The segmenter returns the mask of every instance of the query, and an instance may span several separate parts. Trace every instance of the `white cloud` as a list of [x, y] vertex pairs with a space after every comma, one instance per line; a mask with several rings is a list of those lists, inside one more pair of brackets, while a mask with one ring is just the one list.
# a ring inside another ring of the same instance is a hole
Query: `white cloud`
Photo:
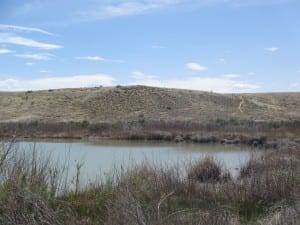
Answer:
[[220, 5], [225, 5], [234, 8], [249, 7], [250, 6], [268, 5], [285, 3], [292, 0], [226, 0], [141, 0], [105, 0], [101, 1], [99, 0], [95, 0], [90, 2], [89, 0], [90, 4], [86, 4], [86, 10], [80, 10], [76, 12], [74, 20], [94, 20], [98, 20], [117, 17], [125, 16], [129, 16], [140, 15], [159, 11], [176, 9], [174, 10], [186, 10], [197, 9], [207, 7], [212, 7]]
[[291, 83], [289, 86], [291, 89], [296, 88], [300, 86], [299, 83], [295, 82], [296, 83]]
[[[245, 92], [253, 92], [260, 88], [259, 84], [250, 83], [234, 79], [228, 79], [221, 77], [189, 77], [182, 79], [170, 79], [162, 80], [155, 76], [145, 74], [139, 71], [134, 71], [131, 77], [135, 80], [129, 84], [132, 85], [137, 85], [135, 84], [161, 87], [176, 88], [208, 91], [212, 91], [224, 93]], [[104, 74], [93, 74], [89, 75], [81, 75], [57, 77], [49, 77], [45, 78], [24, 80], [14, 79], [13, 78], [9, 79], [0, 80], [0, 91], [13, 91], [36, 90], [44, 90], [58, 88], [68, 88], [89, 87], [93, 87], [101, 85], [106, 86], [113, 86], [116, 80], [113, 76]]]
[[196, 77], [192, 77], [184, 80], [174, 80], [168, 81], [168, 85], [175, 88], [176, 87], [198, 90], [212, 91], [225, 93], [226, 92], [251, 92], [256, 90], [260, 87], [258, 85], [229, 79], [215, 78], [206, 78]]
[[132, 2], [126, 2], [116, 5], [111, 5], [104, 7], [103, 11], [108, 15], [114, 16], [118, 16], [131, 15], [138, 14], [163, 6], [163, 4], [154, 3]]
[[75, 59], [85, 60], [96, 61], [104, 61], [104, 58], [99, 56], [86, 56], [82, 57], [75, 57]]
[[100, 3], [96, 8], [95, 10], [95, 6], [92, 10], [82, 11], [80, 11], [77, 13], [81, 18], [89, 20], [102, 19], [110, 17], [115, 17], [126, 16], [137, 15], [147, 13], [156, 10], [162, 9], [169, 6], [178, 4], [181, 1], [175, 0], [154, 0], [136, 1], [138, 0], [126, 1], [126, 0], [121, 2], [113, 4], [106, 4]]
[[30, 62], [26, 62], [25, 65], [30, 66], [32, 66], [36, 63]]
[[141, 72], [133, 72], [131, 77], [135, 79], [130, 85], [144, 85], [160, 87], [176, 88], [196, 90], [221, 92], [219, 93], [253, 92], [257, 91], [260, 87], [260, 85], [254, 83], [250, 83], [243, 81], [235, 79], [229, 79], [222, 77], [205, 77], [207, 78], [199, 77], [189, 77], [182, 79], [171, 79], [163, 80], [159, 79], [155, 76], [150, 76], [145, 74]]
[[38, 72], [43, 73], [49, 73], [51, 71], [47, 70], [41, 70]]
[[18, 45], [35, 48], [43, 49], [47, 50], [56, 49], [62, 48], [62, 46], [53, 44], [51, 44], [40, 42], [30, 39], [19, 36], [12, 35], [5, 33], [0, 33], [0, 43], [7, 44], [11, 44]]
[[191, 63], [187, 63], [186, 66], [189, 70], [199, 71], [203, 71], [207, 70], [207, 67], [204, 66], [200, 64], [193, 62], [189, 62]]
[[231, 79], [235, 79], [240, 77], [240, 75], [238, 74], [227, 74], [223, 75], [224, 78]]
[[277, 47], [268, 47], [270, 48], [265, 48], [265, 50], [271, 52], [275, 52], [279, 50], [279, 48]]
[[7, 54], [15, 52], [14, 51], [7, 49], [1, 49], [0, 47], [0, 54]]
[[32, 32], [36, 32], [48, 35], [53, 35], [53, 34], [49, 32], [42, 29], [29, 27], [20, 26], [4, 24], [0, 24], [0, 30], [8, 30], [17, 31], [15, 32], [19, 31]]
[[156, 78], [158, 77], [151, 75], [147, 75], [139, 71], [134, 71], [133, 73], [132, 71], [131, 78], [133, 78], [135, 81], [129, 85], [143, 85], [159, 87], [163, 87], [163, 85], [161, 81]]
[[16, 54], [15, 56], [17, 57], [29, 59], [38, 60], [51, 60], [51, 58], [55, 55], [49, 54]]
[[110, 86], [114, 85], [115, 80], [112, 76], [104, 74], [93, 74], [89, 75], [77, 75], [73, 76], [53, 77], [25, 80], [14, 79], [12, 78], [10, 79], [0, 80], [0, 91], [15, 91], [36, 90], [43, 90], [61, 88], [70, 88], [89, 87], [93, 87], [101, 85]]
[[116, 59], [110, 59], [104, 58], [100, 56], [86, 56], [82, 57], [75, 57], [75, 59], [83, 60], [96, 61], [110, 62], [115, 63], [122, 63], [125, 61]]
[[298, 82], [293, 82], [295, 83], [290, 83], [288, 87], [289, 90], [294, 91], [298, 91], [296, 92], [300, 91], [300, 83]]
[[226, 1], [226, 0], [214, 0], [216, 1], [221, 3], [222, 2], [226, 3], [235, 8], [247, 7], [256, 6], [262, 6], [275, 5], [287, 3], [293, 1], [293, 0], [257, 0], [230, 0]]
[[148, 80], [156, 78], [156, 76], [148, 75], [145, 74], [139, 71], [136, 71], [132, 72], [131, 78], [138, 80]]

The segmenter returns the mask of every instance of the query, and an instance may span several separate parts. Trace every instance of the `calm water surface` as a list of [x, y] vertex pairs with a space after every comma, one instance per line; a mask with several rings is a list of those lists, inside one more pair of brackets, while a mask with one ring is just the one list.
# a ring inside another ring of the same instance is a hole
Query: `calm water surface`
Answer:
[[235, 175], [239, 167], [249, 160], [253, 150], [244, 146], [212, 145], [201, 145], [197, 144], [153, 142], [145, 141], [141, 142], [137, 141], [106, 141], [94, 142], [72, 141], [54, 141], [56, 140], [44, 141], [31, 141], [19, 142], [19, 150], [26, 152], [35, 149], [37, 153], [46, 156], [50, 155], [54, 161], [61, 165], [69, 164], [69, 176], [74, 177], [76, 173], [76, 166], [78, 163], [83, 164], [81, 171], [81, 181], [85, 183], [93, 180], [111, 172], [122, 165], [125, 168], [133, 164], [138, 164], [146, 161], [158, 165], [172, 165], [180, 163], [188, 163], [192, 160], [200, 159], [208, 155], [212, 156], [218, 160]]

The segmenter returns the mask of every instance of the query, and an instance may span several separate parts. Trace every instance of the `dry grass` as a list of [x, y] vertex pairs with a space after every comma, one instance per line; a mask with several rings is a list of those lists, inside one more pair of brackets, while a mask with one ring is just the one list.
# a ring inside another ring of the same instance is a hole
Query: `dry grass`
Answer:
[[53, 164], [49, 158], [42, 160], [35, 154], [25, 155], [15, 154], [14, 145], [2, 145], [1, 151], [0, 182], [0, 224], [17, 224], [21, 225], [36, 224], [79, 224], [94, 225], [98, 224], [113, 225], [119, 224], [128, 225], [177, 225], [181, 224], [230, 225], [248, 224], [277, 225], [285, 224], [297, 225], [299, 221], [300, 187], [300, 149], [294, 148], [266, 151], [261, 157], [253, 159], [243, 167], [238, 178], [223, 179], [223, 175], [228, 172], [210, 157], [198, 162], [182, 164], [172, 167], [159, 167], [146, 163], [117, 171], [104, 181], [92, 184], [81, 190], [73, 191], [62, 185], [62, 171]]
[[[300, 93], [241, 94], [218, 94], [206, 92], [138, 86], [129, 86], [127, 87], [101, 88], [67, 89], [44, 91], [22, 92], [0, 92], [0, 137], [9, 138], [14, 135], [32, 138], [89, 138], [94, 139], [105, 138], [143, 140], [186, 141], [198, 143], [213, 143], [217, 142], [233, 144], [246, 144], [258, 146], [276, 146], [282, 139], [295, 140], [299, 139], [300, 131]], [[239, 107], [243, 98], [242, 113]]]
[[58, 225], [65, 224], [65, 222], [72, 219], [72, 213], [66, 203], [59, 201], [56, 197], [58, 193], [64, 190], [65, 183], [63, 172], [64, 168], [56, 167], [50, 157], [45, 156], [41, 157], [34, 150], [27, 154], [19, 152], [14, 142], [3, 143], [0, 148], [1, 159], [0, 170], [0, 224], [15, 225], [15, 224], [22, 225], [31, 225], [40, 224], [44, 225], [49, 224]]
[[[85, 120], [92, 124], [105, 122], [107, 123], [135, 121], [141, 121], [141, 116], [147, 121], [192, 121], [197, 123], [201, 123], [217, 119], [227, 120], [228, 118], [232, 118], [236, 120], [252, 120], [256, 121], [283, 120], [299, 120], [300, 111], [300, 93], [294, 93], [244, 94], [218, 94], [206, 92], [138, 86], [103, 88], [67, 89], [44, 91], [22, 92], [12, 92], [0, 93], [0, 103], [1, 107], [0, 112], [1, 117], [0, 122], [12, 121], [15, 122], [36, 121], [51, 122], [81, 122]], [[238, 108], [240, 104], [241, 100], [240, 96], [244, 96], [243, 113]]]
[[221, 175], [222, 171], [221, 167], [214, 159], [210, 157], [207, 157], [203, 159], [196, 164], [191, 167], [188, 172], [188, 177], [189, 179], [193, 179], [202, 182], [213, 182], [220, 181], [221, 179]]

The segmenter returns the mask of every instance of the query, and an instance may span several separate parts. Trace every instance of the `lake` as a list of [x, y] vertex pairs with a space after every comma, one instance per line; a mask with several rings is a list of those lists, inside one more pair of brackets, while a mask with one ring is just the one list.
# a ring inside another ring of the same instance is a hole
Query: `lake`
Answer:
[[102, 179], [105, 175], [110, 173], [116, 169], [125, 168], [131, 165], [135, 165], [146, 161], [158, 166], [173, 165], [183, 163], [188, 163], [194, 160], [200, 159], [206, 156], [211, 156], [220, 161], [235, 176], [239, 167], [247, 162], [254, 150], [248, 147], [243, 146], [221, 145], [205, 145], [181, 143], [172, 143], [144, 141], [101, 141], [93, 142], [62, 140], [38, 140], [36, 141], [23, 141], [18, 143], [19, 151], [24, 152], [29, 152], [34, 149], [39, 154], [46, 157], [50, 155], [54, 161], [61, 165], [69, 164], [69, 177], [75, 178], [77, 164], [82, 164], [81, 173], [81, 183], [85, 184], [98, 178]]

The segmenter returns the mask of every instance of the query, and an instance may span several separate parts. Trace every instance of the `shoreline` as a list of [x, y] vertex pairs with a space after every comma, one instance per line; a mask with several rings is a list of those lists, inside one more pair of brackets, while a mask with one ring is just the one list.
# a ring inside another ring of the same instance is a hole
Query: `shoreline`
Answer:
[[0, 138], [5, 139], [9, 139], [13, 137], [20, 137], [24, 139], [49, 139], [82, 140], [90, 141], [111, 140], [149, 141], [161, 141], [178, 143], [213, 144], [242, 145], [263, 148], [276, 148], [280, 145], [291, 142], [300, 143], [300, 125], [299, 121], [293, 122], [261, 123], [230, 124], [230, 122], [221, 124], [201, 124], [181, 122], [180, 121], [167, 123], [155, 122], [144, 124], [139, 122], [121, 123], [106, 123], [90, 124], [86, 122], [77, 123], [73, 122], [55, 123], [49, 123], [33, 121], [25, 123], [0, 123]]

